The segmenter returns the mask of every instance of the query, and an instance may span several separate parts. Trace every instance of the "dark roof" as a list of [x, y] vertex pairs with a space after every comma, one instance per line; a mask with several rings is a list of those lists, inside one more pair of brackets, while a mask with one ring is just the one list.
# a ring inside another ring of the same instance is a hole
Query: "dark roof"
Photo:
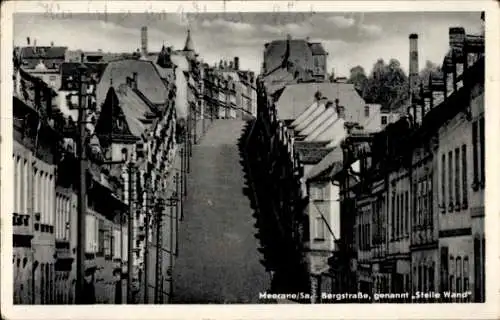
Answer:
[[[60, 90], [70, 90], [76, 88], [76, 84], [78, 80], [78, 68], [81, 64], [78, 62], [66, 62], [61, 64], [61, 86]], [[91, 77], [98, 82], [100, 79], [107, 65], [106, 63], [83, 63], [88, 68], [86, 74]]]
[[322, 176], [327, 172], [329, 175], [333, 174], [332, 169], [338, 170], [339, 166], [342, 167], [343, 156], [343, 152], [341, 148], [337, 147], [338, 148], [330, 149], [329, 153], [324, 156], [322, 160], [311, 169], [307, 175], [306, 180], [313, 180]]
[[321, 43], [310, 43], [310, 48], [313, 55], [326, 55], [327, 53]]
[[295, 141], [294, 143], [294, 147], [296, 150], [307, 149], [313, 149], [326, 147], [325, 146], [329, 143], [327, 142], [306, 141]]
[[67, 47], [47, 46], [39, 46], [35, 47], [31, 46], [29, 47], [21, 47], [19, 52], [21, 59], [65, 59], [65, 55], [68, 48]]
[[306, 149], [301, 149], [297, 150], [298, 153], [300, 157], [300, 162], [304, 164], [316, 164], [322, 160], [332, 149], [331, 148], [327, 149], [323, 148], [308, 148]]
[[[276, 68], [282, 64], [286, 52], [287, 46], [287, 40], [274, 40], [266, 46], [264, 54], [264, 60], [266, 64], [266, 71], [272, 70]], [[290, 55], [288, 59], [290, 61], [308, 61], [312, 63], [312, 53], [307, 41], [298, 39], [296, 40], [289, 40], [290, 46]]]
[[126, 83], [127, 77], [131, 77], [135, 71], [137, 74], [137, 84], [138, 88], [148, 100], [155, 104], [163, 104], [167, 101], [168, 97], [167, 87], [153, 62], [145, 60], [126, 59], [128, 60], [122, 60], [109, 62], [103, 73], [101, 78], [97, 86], [96, 95], [96, 99], [99, 106], [104, 100], [110, 86], [111, 80], [117, 84]]

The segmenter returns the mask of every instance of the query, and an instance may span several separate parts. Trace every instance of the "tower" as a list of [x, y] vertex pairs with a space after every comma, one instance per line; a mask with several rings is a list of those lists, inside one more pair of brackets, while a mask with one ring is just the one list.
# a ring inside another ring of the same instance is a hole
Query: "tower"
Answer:
[[193, 51], [194, 53], [194, 47], [193, 42], [191, 38], [191, 34], [189, 28], [187, 31], [187, 36], [185, 44], [183, 51]]
[[146, 57], [148, 53], [148, 30], [147, 26], [143, 26], [142, 28], [141, 26], [141, 52], [142, 56]]
[[414, 93], [418, 90], [419, 86], [419, 77], [418, 46], [418, 34], [410, 34], [409, 39], [409, 46], [410, 50], [409, 51], [409, 86], [410, 94]]

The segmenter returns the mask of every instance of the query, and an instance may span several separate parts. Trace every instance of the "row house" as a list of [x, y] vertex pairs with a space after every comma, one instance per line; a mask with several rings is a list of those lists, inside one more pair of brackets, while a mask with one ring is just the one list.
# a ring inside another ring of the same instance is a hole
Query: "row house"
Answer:
[[[314, 95], [314, 102], [293, 120], [288, 127], [294, 137], [294, 149], [298, 153], [300, 161], [304, 166], [304, 190], [309, 196], [309, 204], [308, 209], [310, 240], [307, 244], [309, 250], [307, 254], [310, 268], [313, 302], [317, 301], [320, 292], [331, 292], [336, 285], [330, 273], [328, 261], [338, 249], [340, 237], [340, 197], [339, 182], [330, 179], [330, 172], [341, 164], [343, 155], [340, 144], [350, 131], [362, 128], [369, 132], [379, 131], [383, 127], [379, 105], [366, 105], [351, 85], [338, 82], [338, 83], [321, 85], [329, 96], [323, 96], [323, 92], [317, 91]], [[317, 87], [320, 85], [302, 84], [287, 88], [278, 102], [289, 98], [288, 93], [290, 89], [296, 89], [298, 95], [309, 86]], [[286, 108], [279, 109], [285, 115]]]
[[[257, 102], [256, 81], [256, 77], [253, 71], [242, 71], [237, 68], [238, 72], [241, 94], [238, 104], [246, 112], [244, 113], [249, 114], [255, 117], [257, 113]], [[235, 59], [235, 65], [238, 65], [236, 61], [237, 57]]]
[[55, 207], [56, 203], [55, 184], [57, 158], [55, 154], [57, 146], [54, 142], [58, 135], [48, 121], [47, 112], [53, 103], [55, 92], [38, 78], [29, 75], [15, 64], [14, 81], [13, 112], [14, 135], [13, 144], [13, 197], [13, 259], [14, 281], [14, 303], [21, 304], [40, 304], [53, 303], [54, 299], [53, 290], [55, 275]]
[[239, 57], [234, 57], [233, 61], [229, 61], [221, 60], [217, 68], [216, 68], [225, 79], [229, 81], [229, 93], [234, 93], [229, 96], [229, 100], [235, 101], [227, 107], [229, 107], [225, 117], [236, 118], [234, 117], [245, 118], [251, 116], [255, 117], [256, 113], [256, 78], [254, 72], [250, 71], [241, 70]]
[[441, 290], [455, 292], [472, 291], [471, 301], [485, 301], [485, 279], [484, 200], [485, 176], [485, 131], [484, 108], [484, 36], [466, 35], [464, 28], [449, 28], [449, 43], [450, 49], [443, 62], [445, 102], [443, 107], [446, 121], [438, 130], [439, 146], [437, 152], [440, 162], [437, 179], [441, 182], [438, 194], [439, 212], [439, 242], [440, 254]]
[[[484, 209], [484, 178], [481, 174], [484, 163], [484, 56], [484, 41], [481, 37], [465, 35], [463, 28], [450, 28], [450, 51], [445, 58], [441, 71], [432, 72], [426, 85], [422, 85], [413, 92], [408, 114], [382, 131], [364, 139], [361, 143], [352, 132], [343, 142], [344, 155], [343, 168], [333, 175], [335, 179], [347, 181], [349, 176], [356, 176], [354, 192], [343, 183], [340, 194], [350, 196], [356, 207], [341, 208], [341, 226], [349, 221], [348, 233], [355, 231], [355, 263], [351, 263], [351, 270], [340, 276], [347, 277], [355, 271], [358, 291], [404, 293], [398, 298], [409, 299], [405, 292], [474, 292], [469, 300], [484, 302], [484, 242], [481, 237], [484, 233], [484, 213], [477, 213]], [[337, 270], [342, 263], [340, 259], [331, 259], [332, 268]], [[359, 163], [360, 175], [351, 167], [355, 163]], [[355, 215], [355, 222], [350, 218], [348, 214]]]
[[[176, 86], [173, 78], [168, 78], [158, 72], [158, 68], [150, 61], [137, 60], [134, 65], [142, 65], [141, 74], [129, 63], [127, 67], [120, 62], [111, 62], [104, 73], [120, 70], [124, 73], [129, 69], [129, 75], [115, 87], [116, 78], [112, 78], [105, 98], [101, 106], [101, 113], [97, 123], [95, 133], [98, 138], [105, 161], [117, 162], [127, 154], [126, 163], [119, 167], [124, 184], [125, 201], [133, 212], [134, 225], [132, 237], [133, 250], [132, 275], [135, 286], [135, 302], [153, 302], [160, 303], [168, 299], [170, 292], [164, 289], [170, 287], [172, 280], [170, 276], [173, 268], [176, 243], [170, 240], [176, 238], [179, 216], [169, 215], [167, 207], [173, 207], [178, 212], [182, 204], [179, 187], [185, 179], [183, 168], [173, 168], [177, 153], [177, 131]], [[163, 89], [164, 102], [153, 93]], [[184, 165], [184, 157], [178, 164]], [[163, 220], [165, 216], [175, 218]], [[140, 84], [143, 79], [148, 82]]]
[[245, 140], [240, 142], [243, 147], [242, 152], [246, 160], [245, 165], [247, 184], [245, 192], [250, 198], [257, 222], [256, 226], [260, 230], [256, 236], [259, 240], [261, 246], [259, 250], [263, 257], [262, 262], [265, 267], [272, 275], [271, 292], [305, 292], [309, 286], [307, 267], [303, 258], [303, 245], [308, 235], [304, 213], [304, 209], [307, 204], [302, 193], [300, 179], [303, 173], [303, 169], [293, 151], [293, 138], [289, 133], [287, 128], [277, 119], [275, 106], [266, 93], [263, 82], [259, 79], [258, 90], [258, 114], [256, 120], [247, 127]]
[[[45, 304], [62, 304], [74, 302], [74, 293], [76, 278], [75, 256], [76, 252], [76, 201], [74, 189], [80, 178], [75, 175], [74, 168], [76, 164], [74, 144], [76, 126], [56, 109], [56, 93], [40, 79], [25, 72], [20, 68], [16, 68], [14, 83], [14, 136], [15, 146], [14, 195], [15, 211], [14, 215], [15, 225], [23, 226], [26, 234], [21, 239], [15, 231], [13, 240], [22, 239], [23, 257], [14, 250], [15, 275], [14, 280], [15, 303]], [[114, 212], [109, 208], [120, 208], [120, 201], [113, 201], [112, 192], [105, 193], [101, 192], [95, 202], [101, 205], [104, 203], [108, 205], [104, 212]], [[88, 270], [91, 275], [93, 268], [89, 266]], [[91, 233], [90, 223], [86, 231]]]
[[[264, 123], [269, 122], [269, 128], [259, 138], [264, 141], [268, 137], [271, 148], [267, 157], [278, 157], [284, 155], [273, 153], [272, 149], [278, 146], [286, 147], [290, 164], [296, 169], [290, 171], [300, 173], [300, 182], [297, 186], [299, 190], [295, 191], [305, 206], [302, 214], [296, 215], [301, 226], [302, 248], [308, 276], [312, 302], [320, 302], [320, 292], [331, 292], [334, 287], [346, 286], [335, 280], [345, 280], [333, 276], [328, 263], [341, 244], [342, 225], [340, 221], [341, 206], [348, 204], [340, 200], [340, 182], [330, 179], [330, 175], [342, 162], [343, 155], [340, 143], [351, 130], [364, 127], [369, 132], [375, 132], [381, 129], [387, 122], [383, 125], [380, 105], [366, 104], [350, 83], [306, 83], [291, 85], [284, 88], [279, 96], [271, 97], [264, 102], [275, 106], [259, 115]], [[274, 99], [275, 103], [268, 101]]]
[[35, 38], [32, 42], [28, 36], [26, 45], [14, 48], [14, 58], [22, 69], [28, 73], [41, 79], [53, 89], [57, 91], [61, 81], [60, 68], [66, 59], [67, 47], [59, 46], [55, 46], [52, 41], [49, 46], [38, 46]]

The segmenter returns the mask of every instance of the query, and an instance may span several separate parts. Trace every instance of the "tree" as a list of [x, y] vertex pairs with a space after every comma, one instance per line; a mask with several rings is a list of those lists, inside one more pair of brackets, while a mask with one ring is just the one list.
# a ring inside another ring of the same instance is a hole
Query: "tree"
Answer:
[[368, 102], [381, 104], [384, 109], [396, 110], [408, 99], [408, 78], [402, 69], [399, 61], [395, 59], [391, 59], [387, 65], [383, 59], [379, 59], [374, 65], [370, 76], [367, 80], [366, 86], [363, 92], [363, 98]]
[[430, 72], [439, 71], [440, 69], [440, 67], [436, 64], [428, 60], [427, 59], [424, 69], [421, 70], [419, 74], [420, 80], [422, 84], [427, 85], [429, 80], [429, 75], [432, 73]]
[[359, 93], [360, 93], [363, 97], [368, 83], [368, 78], [366, 75], [364, 68], [358, 65], [350, 69], [350, 75], [348, 81], [348, 83], [354, 84], [354, 86]]

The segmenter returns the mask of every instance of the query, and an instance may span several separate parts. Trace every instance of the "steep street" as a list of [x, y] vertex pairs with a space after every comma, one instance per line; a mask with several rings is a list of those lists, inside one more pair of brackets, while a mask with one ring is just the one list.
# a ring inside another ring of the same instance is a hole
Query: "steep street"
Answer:
[[249, 200], [242, 192], [244, 185], [243, 172], [238, 151], [237, 142], [242, 132], [245, 122], [240, 120], [217, 120], [197, 145], [193, 146], [193, 155], [191, 159], [191, 170], [188, 180], [188, 194], [185, 206], [184, 220], [179, 229], [179, 253], [174, 270], [173, 281], [174, 285], [173, 302], [184, 303], [258, 303], [258, 294], [268, 289], [270, 278], [259, 261], [258, 243], [254, 236], [256, 231]]

